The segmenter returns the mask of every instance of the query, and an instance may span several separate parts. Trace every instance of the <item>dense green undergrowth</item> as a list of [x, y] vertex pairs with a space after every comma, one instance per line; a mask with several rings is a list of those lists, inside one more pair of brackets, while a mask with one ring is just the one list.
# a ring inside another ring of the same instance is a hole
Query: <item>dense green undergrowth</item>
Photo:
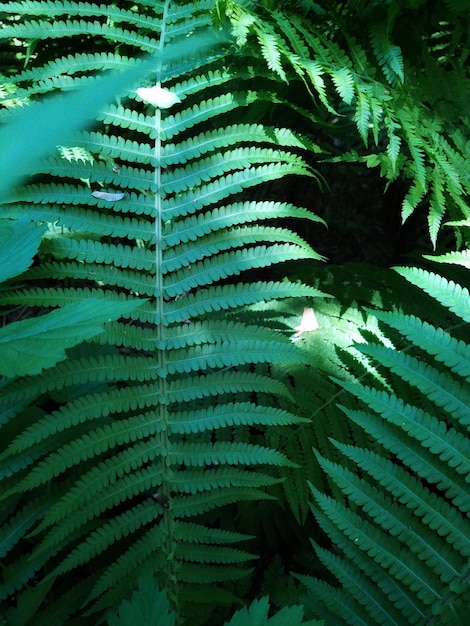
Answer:
[[0, 304], [4, 321], [0, 334], [1, 500], [1, 618], [4, 626], [156, 623], [217, 625], [464, 624], [469, 604], [469, 393], [468, 190], [470, 178], [465, 123], [468, 118], [468, 16], [461, 3], [406, 0], [397, 3], [245, 2], [135, 0], [102, 4], [69, 0], [4, 2], [1, 9], [0, 152]]

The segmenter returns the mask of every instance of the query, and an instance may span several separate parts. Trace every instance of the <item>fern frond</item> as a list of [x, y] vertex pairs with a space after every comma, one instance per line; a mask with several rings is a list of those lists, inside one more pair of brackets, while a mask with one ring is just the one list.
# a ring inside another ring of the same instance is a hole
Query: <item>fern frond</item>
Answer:
[[379, 529], [349, 510], [327, 497], [311, 488], [319, 505], [327, 517], [331, 518], [334, 526], [339, 528], [348, 538], [352, 542], [356, 543], [358, 547], [379, 565], [382, 569], [387, 570], [402, 584], [413, 592], [420, 601], [429, 606], [439, 598], [442, 591], [442, 587], [438, 577], [430, 575], [429, 571], [423, 566], [415, 562], [412, 567], [408, 567], [409, 555], [409, 549], [397, 548], [395, 544], [387, 540], [387, 535]]
[[415, 407], [405, 404], [399, 399], [384, 392], [378, 392], [373, 389], [363, 387], [359, 388], [344, 381], [343, 386], [351, 391], [384, 417], [416, 439], [424, 446], [439, 456], [442, 461], [446, 462], [458, 472], [466, 475], [470, 469], [470, 462], [466, 454], [467, 445], [465, 437], [460, 433], [451, 428], [447, 432], [443, 422], [437, 418]]
[[[469, 508], [468, 479], [470, 473], [468, 436], [468, 393], [458, 376], [468, 374], [468, 346], [445, 332], [416, 317], [401, 312], [368, 311], [412, 342], [412, 355], [375, 342], [358, 344], [356, 348], [376, 362], [385, 370], [394, 393], [367, 387], [358, 379], [337, 381], [355, 400], [367, 404], [371, 412], [342, 407], [354, 434], [357, 426], [373, 438], [367, 446], [338, 441], [332, 437], [331, 442], [342, 456], [334, 462], [324, 454], [315, 453], [319, 464], [340, 492], [327, 495], [311, 484], [316, 504], [312, 509], [318, 522], [334, 543], [332, 551], [315, 546], [317, 555], [339, 581], [341, 604], [334, 600], [335, 595], [327, 590], [331, 608], [319, 594], [320, 583], [311, 579], [305, 581], [311, 591], [310, 604], [314, 615], [337, 615], [345, 625], [348, 607], [356, 618], [363, 619], [358, 603], [370, 614], [365, 623], [383, 624], [383, 608], [391, 623], [420, 623], [425, 619], [453, 623], [448, 611], [450, 603], [459, 615], [463, 615], [468, 601]], [[466, 297], [464, 288], [425, 270], [401, 268], [399, 272], [448, 308], [455, 307], [460, 315], [463, 308], [459, 300]], [[453, 293], [458, 293], [455, 306]]]
[[424, 255], [423, 256], [428, 259], [438, 262], [444, 263], [455, 264], [460, 265], [470, 270], [470, 250], [465, 250], [449, 252], [443, 255], [434, 256]]
[[388, 134], [389, 138], [389, 142], [387, 146], [387, 153], [390, 159], [393, 173], [396, 171], [398, 157], [400, 153], [401, 145], [401, 138], [387, 127]]
[[365, 145], [367, 146], [370, 119], [371, 115], [370, 102], [366, 94], [360, 91], [357, 94], [357, 103], [356, 110], [354, 118], [360, 135]]
[[[137, 541], [114, 561], [109, 565], [94, 585], [90, 595], [91, 599], [95, 599], [120, 581], [123, 583], [123, 589], [129, 588], [129, 581], [123, 579], [131, 572], [134, 576], [137, 570], [153, 552], [154, 554], [153, 560], [158, 559], [156, 563], [152, 563], [154, 568], [158, 563], [162, 567], [164, 560], [164, 556], [161, 548], [165, 535], [164, 530], [160, 524], [156, 524], [148, 529], [138, 541]], [[106, 602], [106, 607], [111, 605]]]
[[21, 83], [28, 81], [40, 84], [41, 81], [68, 74], [71, 75], [82, 72], [89, 71], [99, 71], [113, 69], [118, 69], [135, 63], [135, 60], [128, 57], [108, 52], [95, 53], [89, 52], [81, 52], [50, 60], [41, 67], [31, 67], [20, 72], [11, 78], [16, 82]]
[[[422, 518], [424, 523], [434, 531], [438, 532], [439, 537], [445, 537], [447, 542], [455, 548], [456, 552], [460, 552], [464, 558], [469, 551], [470, 544], [466, 530], [467, 524], [463, 515], [438, 498], [431, 492], [424, 489], [409, 473], [377, 454], [370, 451], [335, 443], [337, 447], [362, 468], [366, 470], [377, 482], [384, 486], [393, 498], [405, 504], [408, 509], [414, 510], [416, 516]], [[445, 545], [441, 548], [435, 547], [429, 554], [433, 554], [433, 562], [441, 549], [443, 557], [445, 553]], [[428, 533], [429, 537], [428, 542], [432, 545], [434, 535]], [[412, 552], [419, 553], [416, 541]], [[380, 518], [380, 524], [387, 526], [384, 518]], [[349, 476], [349, 482], [357, 480], [353, 477]], [[405, 513], [401, 508], [401, 513], [406, 517]], [[379, 501], [380, 497], [376, 497], [375, 501]], [[392, 509], [388, 507], [389, 514]]]
[[456, 283], [434, 273], [416, 268], [397, 268], [396, 271], [410, 282], [418, 286], [466, 322], [470, 322], [470, 314], [468, 308], [468, 303], [470, 296], [468, 289], [457, 284]]
[[343, 101], [347, 104], [351, 104], [354, 97], [354, 78], [352, 73], [347, 67], [343, 67], [343, 68], [336, 70], [331, 74], [332, 80], [335, 86], [336, 90]]
[[313, 288], [305, 285], [293, 286], [286, 283], [277, 283], [273, 282], [267, 283], [257, 282], [259, 283], [230, 285], [226, 287], [218, 286], [198, 290], [197, 298], [194, 294], [185, 295], [174, 301], [169, 303], [167, 317], [168, 322], [180, 322], [196, 316], [211, 312], [225, 310], [236, 307], [252, 304], [259, 301], [259, 293], [263, 293], [264, 299], [268, 301], [275, 298], [288, 298], [298, 293], [304, 295], [316, 296], [324, 294]]
[[[74, 15], [99, 17], [103, 15], [103, 7], [89, 2], [78, 2], [63, 0], [47, 0], [43, 1], [26, 0], [15, 2], [6, 2], [3, 7], [4, 11], [15, 14], [36, 16], [45, 15], [55, 18], [61, 15]], [[154, 28], [160, 29], [161, 24], [161, 20], [153, 20], [143, 14], [114, 7], [110, 7], [107, 16], [114, 21], [121, 21], [143, 27]], [[155, 5], [155, 11], [161, 18], [162, 6]]]
[[314, 613], [330, 623], [334, 623], [334, 620], [342, 619], [344, 623], [350, 623], [356, 626], [367, 626], [369, 618], [363, 607], [352, 598], [349, 592], [333, 586], [319, 579], [315, 579], [310, 576], [296, 574], [296, 577], [302, 582], [306, 589], [308, 594], [302, 598], [303, 603], [311, 613]]
[[41, 516], [44, 510], [44, 503], [39, 500], [35, 500], [30, 502], [6, 523], [2, 525], [0, 533], [0, 554], [3, 558], [21, 538], [25, 535]]
[[[404, 199], [402, 205], [402, 209], [401, 213], [403, 223], [412, 214], [423, 198], [425, 194], [425, 189], [421, 182], [413, 184]], [[422, 153], [416, 153], [415, 156], [421, 160], [419, 162], [422, 166]], [[424, 174], [424, 169], [420, 175], [423, 176]]]
[[173, 418], [175, 423], [169, 422], [174, 433], [186, 434], [202, 432], [216, 428], [221, 428], [229, 426], [249, 424], [280, 425], [285, 425], [297, 423], [302, 423], [303, 419], [297, 416], [288, 413], [279, 409], [259, 406], [247, 403], [240, 403], [232, 405], [220, 405], [214, 408], [210, 407], [203, 411], [198, 411], [187, 413], [176, 413]]
[[[76, 124], [67, 141], [55, 141], [67, 158], [37, 150], [40, 159], [28, 164], [28, 174], [39, 175], [12, 189], [1, 205], [10, 219], [24, 214], [47, 225], [38, 263], [1, 294], [2, 305], [43, 311], [89, 300], [96, 309], [116, 308], [121, 317], [108, 315], [102, 334], [68, 353], [68, 359], [34, 376], [19, 377], [0, 388], [5, 451], [1, 455], [4, 501], [7, 505], [4, 598], [23, 593], [34, 575], [50, 589], [49, 599], [34, 617], [40, 624], [56, 611], [60, 617], [86, 612], [91, 621], [105, 619], [135, 585], [136, 571], [145, 566], [163, 583], [180, 620], [191, 612], [195, 596], [208, 597], [212, 583], [219, 583], [215, 597], [235, 600], [230, 583], [250, 574], [251, 553], [238, 544], [248, 537], [225, 524], [223, 511], [235, 510], [243, 503], [274, 501], [282, 470], [298, 466], [264, 434], [271, 429], [281, 433], [306, 421], [293, 410], [291, 389], [269, 371], [274, 362], [304, 363], [306, 356], [286, 335], [286, 326], [263, 315], [244, 314], [243, 306], [295, 297], [324, 297], [319, 290], [303, 284], [271, 280], [262, 269], [297, 259], [322, 259], [300, 236], [279, 225], [278, 218], [323, 221], [307, 209], [273, 199], [267, 183], [287, 176], [317, 177], [305, 155], [319, 150], [311, 140], [277, 124], [265, 126], [256, 112], [281, 104], [273, 90], [252, 90], [252, 68], [236, 69], [231, 50], [212, 39], [212, 1], [178, 4], [138, 0], [130, 10], [71, 0], [8, 2], [2, 9], [22, 20], [8, 19], [0, 36], [54, 43], [86, 37], [91, 50], [32, 63], [11, 80], [25, 100], [86, 84], [90, 94], [101, 85], [101, 71], [117, 69], [118, 87], [85, 132]], [[272, 67], [287, 72], [296, 58], [286, 63], [286, 44], [268, 29], [249, 23], [237, 33], [258, 32]], [[164, 109], [159, 98], [144, 97], [142, 90], [177, 95], [175, 108]], [[151, 63], [133, 61], [145, 52], [159, 52]], [[75, 591], [71, 579], [83, 575], [84, 584]], [[213, 599], [199, 611], [207, 619]], [[18, 538], [11, 537], [11, 522], [18, 524]], [[65, 596], [74, 606], [64, 607]], [[35, 506], [21, 504], [24, 497]]]
[[405, 444], [396, 429], [391, 426], [381, 426], [379, 421], [372, 414], [368, 414], [361, 411], [352, 411], [343, 409], [351, 419], [394, 454], [410, 468], [412, 472], [415, 472], [425, 480], [430, 482], [446, 493], [447, 497], [452, 498], [455, 506], [466, 512], [470, 509], [470, 504], [466, 495], [466, 483], [465, 478], [456, 473], [447, 465], [436, 463], [434, 455], [412, 440], [407, 440]]
[[382, 346], [369, 345], [360, 346], [361, 352], [373, 357], [382, 363], [400, 377], [419, 389], [423, 394], [432, 400], [457, 422], [466, 427], [470, 426], [468, 409], [470, 405], [470, 395], [457, 381], [432, 367], [423, 363], [408, 355]]
[[434, 327], [429, 323], [411, 315], [404, 315], [388, 312], [376, 311], [375, 315], [389, 325], [398, 330], [406, 337], [415, 344], [419, 346], [435, 357], [437, 361], [444, 363], [450, 370], [467, 379], [470, 375], [470, 346], [462, 341], [456, 339], [443, 329]]
[[376, 27], [371, 34], [371, 42], [374, 53], [388, 82], [392, 85], [398, 81], [404, 83], [404, 64], [401, 50], [398, 46], [391, 44], [386, 33], [382, 32]]
[[174, 229], [170, 227], [165, 235], [166, 242], [170, 245], [176, 245], [182, 242], [192, 241], [201, 236], [221, 229], [264, 219], [287, 217], [295, 217], [324, 222], [321, 218], [310, 212], [285, 203], [277, 202], [247, 202], [245, 203], [238, 203], [220, 207], [208, 212], [188, 217], [177, 223], [178, 227]]
[[265, 32], [264, 29], [257, 29], [257, 38], [261, 48], [261, 52], [267, 64], [268, 68], [277, 74], [282, 80], [286, 81], [287, 79], [286, 74], [282, 66], [281, 59], [281, 55], [278, 46], [278, 40], [272, 32]]
[[73, 20], [62, 21], [58, 20], [54, 21], [52, 29], [50, 22], [43, 20], [26, 22], [13, 26], [6, 26], [2, 29], [1, 38], [8, 38], [15, 37], [31, 39], [38, 39], [71, 37], [77, 35], [85, 34], [91, 37], [108, 37], [121, 43], [137, 47], [146, 52], [156, 52], [158, 49], [158, 41], [152, 38], [142, 35], [137, 35], [135, 32], [106, 24], [97, 21]]

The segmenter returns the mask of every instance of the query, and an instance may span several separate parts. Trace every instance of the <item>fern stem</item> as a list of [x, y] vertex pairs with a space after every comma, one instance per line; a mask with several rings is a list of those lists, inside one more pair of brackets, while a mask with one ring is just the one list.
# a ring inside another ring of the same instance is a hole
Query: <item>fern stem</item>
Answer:
[[[156, 106], [154, 119], [155, 123], [155, 133], [154, 156], [156, 165], [154, 171], [155, 194], [154, 205], [155, 227], [155, 268], [163, 268], [163, 221], [162, 198], [162, 145], [161, 134], [162, 110]], [[174, 521], [170, 508], [163, 508], [162, 524], [164, 528], [165, 541], [162, 546], [166, 557], [167, 583], [166, 588], [169, 600], [173, 608], [177, 609], [177, 577], [176, 570], [174, 532]], [[173, 475], [170, 463], [170, 449], [169, 430], [165, 427], [160, 430], [160, 442], [163, 453], [158, 461], [161, 465], [162, 484], [159, 491], [164, 499], [169, 498]], [[155, 305], [156, 309], [156, 333], [157, 345], [165, 345], [163, 273], [157, 270], [156, 275]], [[161, 88], [162, 60], [170, 0], [166, 0], [164, 6], [161, 31], [158, 49], [156, 73], [156, 86]], [[158, 408], [161, 422], [166, 425], [168, 421], [167, 402], [167, 381], [165, 377], [159, 377], [160, 395], [162, 400]], [[166, 371], [166, 350], [158, 350], [158, 367], [160, 371]]]

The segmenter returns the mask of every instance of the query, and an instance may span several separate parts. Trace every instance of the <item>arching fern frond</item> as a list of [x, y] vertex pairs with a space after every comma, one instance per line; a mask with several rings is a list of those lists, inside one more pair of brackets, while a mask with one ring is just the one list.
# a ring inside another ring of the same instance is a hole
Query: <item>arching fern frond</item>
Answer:
[[[468, 195], [470, 190], [467, 178], [461, 169], [464, 162], [468, 164], [466, 143], [469, 139], [448, 141], [449, 134], [456, 139], [461, 132], [461, 119], [468, 118], [468, 92], [470, 83], [467, 60], [463, 58], [468, 42], [463, 33], [468, 30], [467, 15], [447, 16], [445, 7], [429, 13], [424, 20], [419, 7], [374, 4], [366, 9], [360, 4], [348, 3], [339, 9], [324, 3], [271, 10], [269, 3], [244, 3], [226, 2], [226, 14], [234, 31], [244, 33], [238, 40], [241, 58], [263, 56], [273, 76], [300, 86], [300, 93], [309, 92], [320, 111], [320, 116], [306, 110], [304, 100], [298, 110], [305, 115], [307, 123], [321, 124], [325, 117], [336, 126], [342, 117], [354, 122], [366, 150], [363, 157], [354, 146], [352, 153], [343, 148], [333, 162], [366, 162], [369, 167], [380, 167], [380, 174], [392, 182], [401, 174], [410, 184], [402, 204], [402, 221], [406, 220], [423, 202], [428, 206], [428, 228], [431, 242], [435, 245], [445, 213], [466, 218], [469, 213]], [[406, 23], [417, 23], [410, 33], [402, 27]], [[371, 136], [374, 142], [374, 153], [368, 148]], [[449, 99], [443, 92], [454, 94]]]
[[[323, 297], [320, 291], [306, 285], [264, 279], [263, 268], [292, 260], [321, 258], [298, 235], [279, 225], [281, 217], [322, 221], [307, 210], [260, 193], [252, 198], [251, 189], [289, 175], [315, 177], [303, 154], [315, 144], [276, 123], [271, 127], [243, 118], [253, 104], [276, 103], [273, 94], [245, 87], [244, 71], [236, 72], [224, 44], [189, 48], [187, 42], [211, 37], [213, 3], [136, 2], [131, 10], [82, 2], [52, 0], [43, 2], [8, 2], [1, 9], [10, 16], [0, 36], [46, 40], [55, 52], [62, 37], [83, 37], [99, 43], [99, 51], [60, 56], [12, 77], [25, 99], [39, 99], [41, 94], [70, 89], [82, 81], [92, 90], [101, 70], [134, 65], [133, 58], [145, 52], [157, 53], [146, 77], [114, 94], [118, 101], [105, 105], [88, 131], [75, 130], [68, 145], [29, 166], [33, 176], [3, 199], [2, 212], [13, 220], [23, 213], [48, 226], [37, 264], [1, 294], [3, 305], [40, 311], [86, 300], [120, 307], [120, 319], [106, 323], [105, 332], [69, 353], [69, 359], [33, 376], [14, 378], [0, 390], [6, 444], [1, 459], [6, 516], [1, 530], [5, 536], [3, 598], [26, 598], [32, 577], [50, 587], [36, 618], [39, 623], [53, 613], [64, 623], [85, 611], [91, 620], [104, 619], [136, 585], [136, 573], [147, 566], [167, 593], [180, 624], [197, 604], [198, 594], [236, 598], [228, 583], [247, 576], [254, 554], [231, 544], [248, 538], [224, 526], [217, 512], [244, 502], [273, 499], [272, 489], [280, 480], [278, 468], [296, 468], [296, 464], [269, 442], [265, 432], [305, 422], [293, 412], [290, 390], [268, 370], [277, 362], [304, 362], [304, 354], [286, 335], [284, 325], [244, 318], [240, 310], [246, 305], [293, 297]], [[86, 581], [67, 603], [62, 602], [77, 576]], [[264, 36], [265, 51], [276, 64], [276, 42]], [[214, 606], [212, 600], [198, 619], [201, 624]], [[182, 44], [180, 57], [164, 54]], [[15, 538], [11, 536], [12, 522], [18, 524]]]
[[[467, 391], [469, 345], [417, 318], [397, 312], [378, 312], [376, 317], [411, 341], [405, 353], [379, 343], [357, 344], [356, 349], [373, 359], [387, 374], [393, 393], [372, 389], [359, 381], [337, 381], [351, 397], [368, 406], [368, 411], [342, 407], [353, 429], [360, 427], [373, 438], [373, 450], [333, 440], [341, 456], [336, 463], [317, 452], [316, 457], [325, 472], [341, 491], [342, 497], [329, 497], [312, 485], [314, 515], [335, 546], [333, 552], [314, 546], [318, 556], [339, 582], [339, 587], [330, 587], [324, 595], [325, 584], [310, 577], [301, 577], [307, 588], [307, 604], [313, 615], [330, 618], [341, 624], [350, 624], [349, 614], [369, 624], [410, 623], [451, 624], [465, 616], [470, 599], [468, 589], [470, 542], [468, 483], [470, 472], [470, 447], [468, 437], [470, 398]], [[442, 317], [449, 308], [458, 318], [466, 320], [469, 294], [465, 288], [436, 274], [419, 269], [399, 268], [399, 273], [442, 304]], [[353, 462], [354, 472], [348, 468], [347, 462]]]

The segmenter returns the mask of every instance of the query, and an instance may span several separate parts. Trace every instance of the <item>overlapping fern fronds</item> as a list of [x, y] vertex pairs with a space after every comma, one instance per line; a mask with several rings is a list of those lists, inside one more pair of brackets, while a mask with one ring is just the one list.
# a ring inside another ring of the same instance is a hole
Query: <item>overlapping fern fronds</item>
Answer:
[[[47, 228], [38, 262], [1, 296], [4, 307], [23, 307], [37, 313], [83, 301], [123, 304], [120, 320], [107, 323], [103, 334], [68, 353], [68, 359], [35, 375], [4, 379], [1, 394], [3, 451], [2, 456], [2, 598], [6, 618], [17, 625], [26, 604], [35, 623], [63, 623], [87, 611], [88, 619], [98, 620], [131, 592], [141, 567], [149, 567], [166, 593], [180, 623], [189, 615], [192, 623], [203, 622], [214, 606], [234, 600], [235, 582], [249, 571], [250, 551], [232, 546], [249, 537], [222, 526], [213, 511], [243, 501], [271, 498], [267, 488], [279, 481], [272, 468], [294, 464], [285, 455], [250, 436], [250, 425], [257, 432], [302, 422], [290, 409], [277, 407], [276, 396], [290, 397], [284, 384], [256, 371], [256, 364], [303, 359], [301, 352], [279, 328], [236, 318], [240, 306], [285, 297], [320, 295], [316, 289], [305, 285], [263, 280], [262, 268], [292, 259], [320, 258], [296, 233], [264, 223], [280, 217], [318, 219], [307, 210], [270, 199], [251, 200], [250, 188], [289, 175], [313, 176], [302, 155], [306, 141], [287, 129], [242, 121], [244, 111], [269, 95], [243, 88], [243, 73], [231, 72], [224, 45], [202, 45], [212, 29], [211, 3], [136, 2], [129, 11], [80, 1], [4, 2], [2, 38], [48, 40], [49, 48], [35, 47], [36, 65], [7, 80], [25, 106], [43, 95], [84, 85], [91, 95], [101, 70], [133, 67], [136, 56], [149, 52], [156, 60], [144, 79], [119, 91], [87, 131], [78, 131], [54, 153], [28, 164], [29, 180], [11, 190], [2, 203], [3, 215], [13, 220], [23, 215]], [[52, 41], [65, 36], [93, 42], [98, 50], [62, 56]], [[55, 110], [59, 121], [74, 112]], [[185, 52], [177, 58], [166, 50]]]
[[352, 433], [362, 431], [371, 439], [368, 447], [332, 440], [340, 459], [317, 452], [316, 456], [325, 474], [341, 493], [329, 495], [311, 484], [313, 499], [312, 510], [318, 522], [334, 544], [332, 551], [314, 544], [317, 556], [339, 583], [335, 586], [308, 576], [300, 576], [307, 589], [305, 603], [312, 615], [336, 624], [447, 624], [464, 623], [469, 604], [470, 504], [468, 485], [470, 474], [470, 396], [468, 392], [470, 353], [464, 330], [469, 318], [469, 293], [467, 288], [430, 271], [400, 267], [399, 273], [435, 300], [448, 329], [444, 330], [417, 316], [405, 314], [401, 310], [373, 312], [389, 336], [396, 342], [400, 336], [406, 340], [406, 350], [372, 342], [355, 345], [359, 352], [374, 362], [386, 378], [389, 389], [369, 386], [360, 381], [337, 381], [359, 404], [358, 408], [343, 408]]
[[[315, 121], [318, 109], [330, 114], [328, 120], [339, 129], [343, 122], [353, 121], [364, 146], [345, 146], [333, 161], [365, 162], [370, 167], [378, 167], [388, 182], [403, 176], [410, 183], [402, 204], [403, 222], [421, 205], [427, 206], [429, 236], [435, 246], [444, 214], [456, 219], [469, 217], [468, 151], [464, 145], [468, 140], [468, 129], [470, 79], [467, 60], [462, 56], [468, 32], [468, 12], [456, 3], [451, 14], [442, 6], [426, 14], [426, 20], [418, 7], [370, 2], [366, 11], [362, 4], [346, 3], [339, 7], [326, 1], [300, 7], [275, 10], [267, 2], [248, 5], [226, 2], [226, 11], [239, 44], [249, 50], [259, 49], [269, 69], [283, 81], [301, 81], [318, 105], [315, 110], [304, 113]], [[406, 32], [401, 30], [401, 21], [407, 24]], [[462, 142], [462, 131], [466, 139]]]

